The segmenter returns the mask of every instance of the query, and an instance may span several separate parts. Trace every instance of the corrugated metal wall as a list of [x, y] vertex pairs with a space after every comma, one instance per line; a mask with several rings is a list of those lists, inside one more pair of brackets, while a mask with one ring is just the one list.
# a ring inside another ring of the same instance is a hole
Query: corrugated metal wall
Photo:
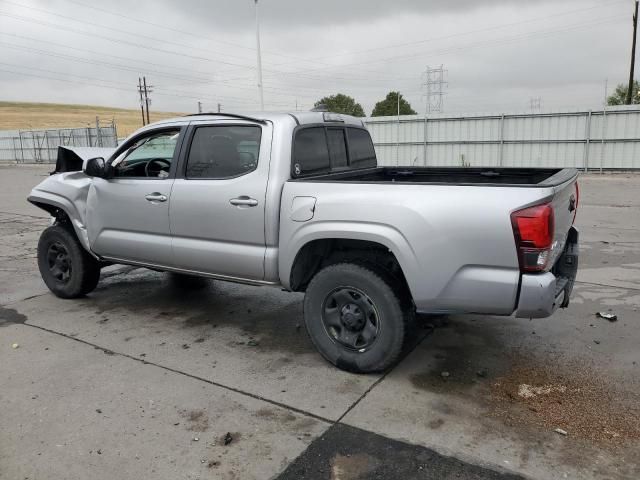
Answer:
[[391, 165], [543, 167], [571, 167], [593, 169], [631, 169], [640, 168], [640, 107], [612, 107], [604, 111], [568, 111], [548, 113], [520, 113], [465, 115], [454, 116], [443, 114], [424, 116], [375, 117], [364, 120], [373, 137], [380, 165]]

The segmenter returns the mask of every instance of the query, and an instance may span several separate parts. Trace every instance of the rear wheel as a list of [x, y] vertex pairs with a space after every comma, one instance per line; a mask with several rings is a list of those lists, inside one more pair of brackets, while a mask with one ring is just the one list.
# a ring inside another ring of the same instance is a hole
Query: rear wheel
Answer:
[[403, 303], [394, 285], [371, 268], [348, 263], [341, 263], [326, 267], [316, 274], [307, 287], [304, 303], [304, 318], [306, 327], [312, 341], [324, 358], [338, 367], [348, 371], [363, 373], [382, 371], [393, 365], [401, 353], [405, 334], [405, 324], [410, 316], [408, 309], [403, 307]]
[[76, 298], [84, 295], [94, 290], [99, 280], [100, 272], [100, 263], [85, 250], [72, 232], [60, 225], [54, 225], [43, 231], [38, 244], [38, 266], [43, 280], [49, 289], [57, 296], [61, 298]]

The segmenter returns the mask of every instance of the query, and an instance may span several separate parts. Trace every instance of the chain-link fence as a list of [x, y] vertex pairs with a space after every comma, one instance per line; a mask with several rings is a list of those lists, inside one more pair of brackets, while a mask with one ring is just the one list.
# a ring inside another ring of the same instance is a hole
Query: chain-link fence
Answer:
[[113, 122], [106, 126], [102, 126], [97, 123], [96, 127], [36, 130], [0, 131], [0, 163], [55, 163], [57, 156], [57, 146], [92, 147], [117, 147], [117, 131], [116, 126]]

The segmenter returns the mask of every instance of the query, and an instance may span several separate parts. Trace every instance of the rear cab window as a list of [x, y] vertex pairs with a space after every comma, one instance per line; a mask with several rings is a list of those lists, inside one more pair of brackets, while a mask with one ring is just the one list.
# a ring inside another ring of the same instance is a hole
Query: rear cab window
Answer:
[[215, 126], [200, 126], [196, 128], [188, 153], [185, 174], [185, 179], [224, 179], [233, 178], [244, 175], [257, 169], [262, 131], [260, 127], [251, 125], [217, 125]]
[[292, 171], [294, 177], [323, 174], [347, 170], [377, 167], [377, 162], [374, 147], [370, 135], [366, 129], [349, 126], [336, 126], [315, 125], [300, 128], [294, 133]]

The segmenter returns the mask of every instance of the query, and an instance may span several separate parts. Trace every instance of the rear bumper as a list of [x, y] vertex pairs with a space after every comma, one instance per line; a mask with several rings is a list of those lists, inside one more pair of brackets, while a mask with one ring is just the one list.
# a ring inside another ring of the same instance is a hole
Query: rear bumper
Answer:
[[565, 295], [564, 288], [558, 294], [556, 286], [558, 280], [554, 274], [548, 273], [532, 275], [522, 275], [520, 296], [516, 313], [516, 317], [532, 318], [543, 318], [552, 315], [559, 306], [563, 303]]
[[569, 233], [565, 249], [551, 272], [539, 274], [523, 274], [521, 278], [520, 294], [515, 315], [520, 318], [542, 318], [551, 316], [558, 307], [565, 308], [569, 305], [570, 297], [576, 277], [578, 264], [578, 232], [573, 226]]

